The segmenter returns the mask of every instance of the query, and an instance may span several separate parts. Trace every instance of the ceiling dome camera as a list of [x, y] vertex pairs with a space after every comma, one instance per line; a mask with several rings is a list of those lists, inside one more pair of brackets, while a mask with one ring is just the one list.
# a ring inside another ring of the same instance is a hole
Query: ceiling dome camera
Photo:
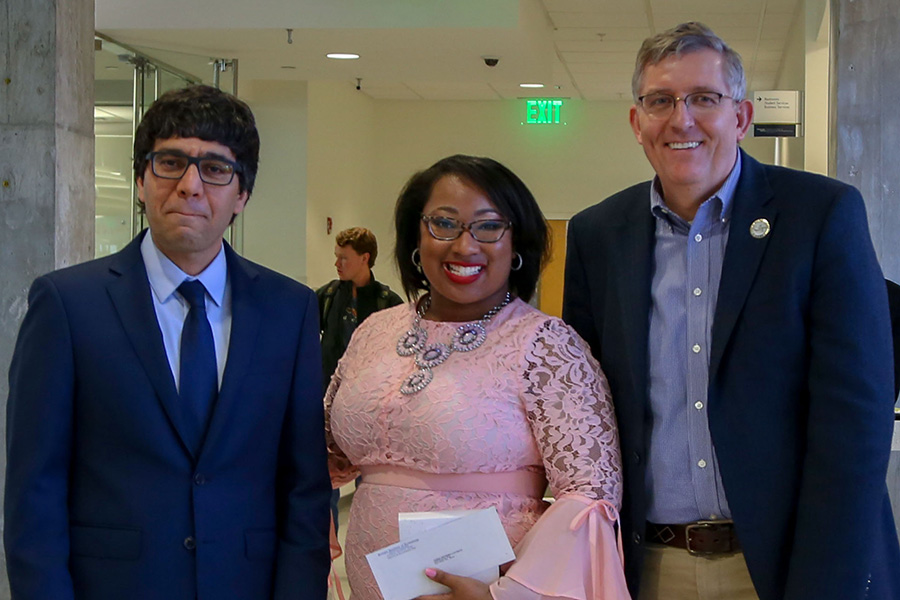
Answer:
[[500, 58], [496, 56], [483, 56], [482, 58], [486, 66], [490, 67], [494, 67], [498, 65]]

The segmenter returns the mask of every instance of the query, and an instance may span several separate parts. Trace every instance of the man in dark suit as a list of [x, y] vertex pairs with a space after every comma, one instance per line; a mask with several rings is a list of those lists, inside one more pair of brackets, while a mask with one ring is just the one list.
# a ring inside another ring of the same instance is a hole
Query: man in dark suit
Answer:
[[705, 26], [689, 22], [646, 40], [639, 54], [633, 84], [632, 128], [656, 174], [655, 180], [631, 187], [576, 215], [570, 222], [563, 317], [587, 340], [609, 379], [620, 428], [625, 486], [622, 520], [628, 585], [636, 599], [664, 598], [884, 600], [900, 598], [900, 555], [885, 482], [892, 426], [891, 342], [885, 286], [869, 236], [863, 200], [854, 188], [824, 177], [760, 164], [737, 147], [751, 125], [752, 104], [744, 99], [745, 83], [740, 57]]
[[134, 174], [150, 228], [118, 254], [44, 275], [34, 282], [10, 369], [4, 538], [12, 597], [24, 600], [128, 600], [325, 599], [327, 586], [329, 481], [324, 438], [316, 297], [307, 287], [238, 256], [221, 237], [251, 195], [258, 164], [259, 139], [252, 113], [245, 103], [211, 87], [197, 86], [165, 94], [148, 110], [135, 135]]

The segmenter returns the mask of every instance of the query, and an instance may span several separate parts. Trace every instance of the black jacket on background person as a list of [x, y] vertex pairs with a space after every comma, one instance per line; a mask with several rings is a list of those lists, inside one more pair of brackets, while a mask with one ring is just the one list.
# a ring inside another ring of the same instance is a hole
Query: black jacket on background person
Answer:
[[[315, 291], [318, 298], [323, 366], [323, 385], [327, 387], [339, 361], [349, 342], [349, 336], [344, 338], [341, 320], [352, 299], [352, 282], [335, 279]], [[403, 300], [386, 285], [377, 282], [372, 275], [368, 284], [357, 288], [357, 326], [374, 312], [401, 304]]]

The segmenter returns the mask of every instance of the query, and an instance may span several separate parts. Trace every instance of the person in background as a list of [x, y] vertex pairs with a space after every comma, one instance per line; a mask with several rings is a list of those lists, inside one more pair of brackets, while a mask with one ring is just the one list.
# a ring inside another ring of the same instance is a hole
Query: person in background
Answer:
[[586, 339], [609, 379], [622, 439], [625, 490], [622, 518], [629, 588], [637, 599], [886, 600], [900, 598], [900, 552], [885, 481], [892, 431], [891, 334], [885, 285], [870, 238], [863, 201], [857, 189], [826, 177], [760, 164], [738, 147], [752, 121], [753, 105], [744, 99], [746, 83], [740, 56], [703, 24], [685, 23], [647, 39], [638, 53], [633, 80], [632, 128], [657, 176], [651, 181], [633, 186], [576, 215], [569, 224], [563, 318]]
[[245, 103], [210, 86], [194, 86], [165, 93], [148, 109], [135, 133], [134, 166], [138, 195], [150, 227], [117, 254], [44, 275], [34, 281], [9, 372], [4, 542], [11, 595], [18, 600], [227, 600], [308, 598], [326, 600], [329, 563], [328, 510], [329, 491], [320, 386], [321, 366], [315, 296], [309, 288], [239, 256], [221, 239], [227, 227], [246, 207], [257, 173], [260, 142], [253, 115]]
[[[621, 470], [615, 421], [605, 378], [583, 341], [566, 324], [527, 305], [549, 252], [548, 227], [532, 194], [517, 176], [493, 159], [457, 155], [443, 159], [410, 179], [396, 205], [396, 258], [407, 297], [418, 300], [371, 315], [358, 329], [336, 371], [326, 395], [326, 424], [332, 476], [337, 484], [363, 474], [352, 505], [346, 544], [346, 564], [353, 600], [377, 600], [382, 597], [364, 555], [398, 541], [398, 512], [496, 508], [518, 560], [493, 584], [428, 569], [425, 574], [453, 589], [443, 600], [532, 600], [537, 599], [628, 600], [615, 531], [621, 488]], [[549, 508], [542, 498], [548, 482], [556, 501]]]
[[[340, 359], [343, 355], [356, 328], [372, 313], [403, 303], [402, 299], [386, 285], [376, 281], [372, 272], [378, 251], [376, 238], [370, 230], [359, 226], [341, 231], [336, 235], [335, 262], [338, 278], [319, 288], [316, 293], [318, 299], [322, 357], [323, 386], [327, 387]], [[337, 532], [340, 491], [334, 488], [331, 498], [331, 509], [334, 526]]]
[[318, 298], [323, 362], [323, 382], [326, 387], [356, 328], [369, 316], [376, 311], [402, 304], [403, 300], [386, 285], [376, 281], [372, 272], [378, 252], [377, 241], [370, 229], [354, 227], [339, 232], [335, 239], [335, 262], [338, 278], [319, 288], [316, 292]]

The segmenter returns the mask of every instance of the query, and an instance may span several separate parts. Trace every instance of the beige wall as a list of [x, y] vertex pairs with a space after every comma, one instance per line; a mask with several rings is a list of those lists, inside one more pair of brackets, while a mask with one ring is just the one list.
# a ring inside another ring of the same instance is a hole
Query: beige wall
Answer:
[[[383, 274], [391, 272], [388, 254], [392, 247], [389, 224], [392, 205], [377, 196], [378, 173], [374, 167], [378, 150], [375, 141], [376, 103], [349, 83], [310, 82], [309, 87], [309, 179], [307, 191], [308, 207], [306, 259], [308, 284], [315, 288], [335, 278], [334, 236], [338, 232], [349, 227], [362, 226], [372, 230], [379, 242], [379, 257], [376, 261], [375, 271], [377, 279], [384, 280]], [[329, 235], [326, 231], [326, 220], [332, 217], [333, 229]]]
[[829, 0], [807, 0], [805, 20], [806, 28], [806, 60], [804, 94], [805, 145], [804, 150], [804, 169], [811, 172], [828, 175], [829, 152], [829, 124], [830, 64], [831, 42], [830, 37], [831, 25]]
[[303, 82], [271, 81], [253, 81], [241, 86], [240, 95], [251, 105], [256, 118], [261, 140], [260, 165], [256, 185], [243, 217], [243, 255], [300, 281], [306, 281], [307, 161], [307, 84]]
[[[793, 18], [784, 57], [775, 88], [779, 90], [803, 90], [805, 82], [806, 40], [805, 36], [806, 26], [804, 2], [800, 2]], [[802, 170], [804, 166], [804, 152], [805, 146], [804, 137], [780, 139], [782, 154], [781, 165]], [[771, 145], [776, 143], [774, 138], [769, 138]], [[807, 125], [804, 118], [804, 130]]]

